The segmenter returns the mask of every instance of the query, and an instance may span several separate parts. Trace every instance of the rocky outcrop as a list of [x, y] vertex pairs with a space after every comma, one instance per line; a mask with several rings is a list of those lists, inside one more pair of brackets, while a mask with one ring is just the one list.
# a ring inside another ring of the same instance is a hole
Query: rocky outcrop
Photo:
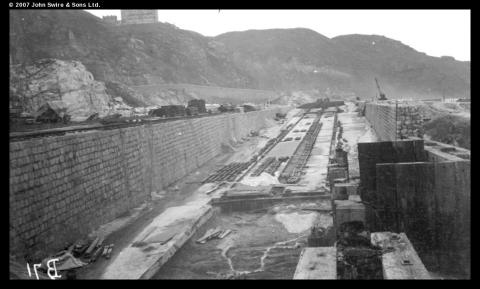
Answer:
[[103, 82], [95, 81], [92, 74], [87, 70], [83, 64], [77, 61], [65, 61], [54, 59], [43, 59], [33, 63], [32, 65], [15, 65], [10, 67], [10, 99], [11, 103], [16, 103], [23, 107], [25, 112], [35, 114], [39, 108], [48, 101], [57, 100], [63, 101], [67, 107], [67, 112], [71, 117], [71, 121], [81, 121], [96, 113], [101, 117], [108, 115], [114, 109], [112, 97], [107, 94], [105, 86]]
[[107, 95], [108, 94], [113, 97], [121, 97], [123, 102], [128, 105], [132, 107], [143, 107], [148, 106], [148, 104], [143, 97], [143, 96], [133, 90], [129, 87], [119, 82], [113, 81], [106, 81], [105, 83]]

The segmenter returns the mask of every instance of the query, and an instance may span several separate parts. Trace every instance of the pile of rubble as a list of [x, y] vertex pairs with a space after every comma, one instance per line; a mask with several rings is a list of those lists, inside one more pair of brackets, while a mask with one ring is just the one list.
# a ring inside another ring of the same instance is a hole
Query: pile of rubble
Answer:
[[203, 236], [196, 241], [197, 243], [204, 244], [208, 241], [212, 240], [213, 239], [222, 239], [224, 238], [232, 232], [232, 230], [228, 229], [226, 229], [224, 230], [219, 227], [217, 227], [207, 230], [207, 231]]
[[39, 269], [44, 272], [47, 272], [48, 268], [48, 263], [52, 260], [56, 258], [55, 267], [58, 272], [63, 272], [67, 273], [61, 278], [72, 279], [76, 279], [76, 269], [83, 267], [95, 262], [101, 258], [110, 259], [115, 244], [104, 244], [105, 237], [99, 236], [92, 240], [79, 240], [73, 244], [69, 244], [65, 249], [53, 255], [43, 259]]
[[343, 223], [337, 235], [337, 261], [338, 279], [383, 279], [382, 266], [381, 257], [384, 251], [379, 247], [371, 244], [370, 237], [370, 233], [366, 231], [363, 222], [357, 221], [353, 221], [351, 222]]

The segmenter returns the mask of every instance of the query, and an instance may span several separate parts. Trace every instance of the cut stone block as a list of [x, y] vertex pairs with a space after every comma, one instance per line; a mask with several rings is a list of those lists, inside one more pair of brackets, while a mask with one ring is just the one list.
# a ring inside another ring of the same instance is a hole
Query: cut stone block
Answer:
[[333, 181], [335, 179], [343, 178], [348, 180], [348, 172], [346, 168], [342, 167], [330, 167], [328, 170], [328, 178], [331, 184]]
[[347, 183], [334, 183], [334, 187], [333, 194], [335, 200], [343, 200], [347, 199], [351, 195], [356, 195], [358, 186], [353, 184]]
[[356, 201], [348, 200], [334, 200], [334, 216], [335, 227], [339, 229], [340, 225], [346, 222], [359, 221], [365, 223], [365, 205]]
[[383, 249], [387, 249], [394, 250], [384, 253], [382, 256], [383, 278], [388, 280], [411, 279], [433, 279], [430, 275], [413, 247], [406, 235], [403, 233], [398, 234], [389, 232], [377, 232], [371, 234], [371, 241], [373, 245], [379, 246]]
[[348, 198], [348, 200], [356, 202], [361, 202], [361, 198], [360, 195], [349, 195]]
[[316, 247], [314, 248], [304, 248], [300, 256], [299, 262], [297, 266], [295, 274], [293, 279], [337, 279], [337, 272], [336, 247]]

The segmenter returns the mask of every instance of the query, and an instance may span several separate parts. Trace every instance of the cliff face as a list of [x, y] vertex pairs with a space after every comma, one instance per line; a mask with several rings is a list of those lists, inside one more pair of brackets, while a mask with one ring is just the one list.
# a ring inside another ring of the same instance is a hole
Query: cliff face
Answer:
[[73, 121], [80, 121], [85, 119], [97, 112], [101, 118], [114, 110], [112, 97], [106, 94], [104, 82], [99, 82], [94, 80], [92, 74], [86, 70], [84, 66], [78, 61], [65, 61], [50, 59], [44, 59], [32, 63], [32, 65], [15, 65], [10, 67], [10, 99], [11, 103], [18, 103], [23, 107], [25, 111], [30, 113], [35, 114], [40, 106], [44, 104], [48, 101], [63, 101], [67, 107], [67, 113], [71, 116]]

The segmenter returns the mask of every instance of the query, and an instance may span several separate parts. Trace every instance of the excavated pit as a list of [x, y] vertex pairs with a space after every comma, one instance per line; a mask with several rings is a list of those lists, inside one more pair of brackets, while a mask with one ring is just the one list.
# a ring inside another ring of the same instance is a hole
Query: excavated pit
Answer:
[[[270, 207], [261, 209], [230, 212], [225, 212], [217, 208], [219, 212], [200, 229], [154, 277], [155, 279], [292, 279], [295, 271], [302, 248], [306, 247], [313, 226], [322, 227], [327, 232], [333, 225], [332, 216], [328, 213], [329, 201], [321, 200], [314, 201], [301, 201], [283, 202]], [[233, 231], [222, 239], [212, 239], [204, 244], [200, 244], [196, 241], [203, 236], [207, 230], [217, 227]]]

